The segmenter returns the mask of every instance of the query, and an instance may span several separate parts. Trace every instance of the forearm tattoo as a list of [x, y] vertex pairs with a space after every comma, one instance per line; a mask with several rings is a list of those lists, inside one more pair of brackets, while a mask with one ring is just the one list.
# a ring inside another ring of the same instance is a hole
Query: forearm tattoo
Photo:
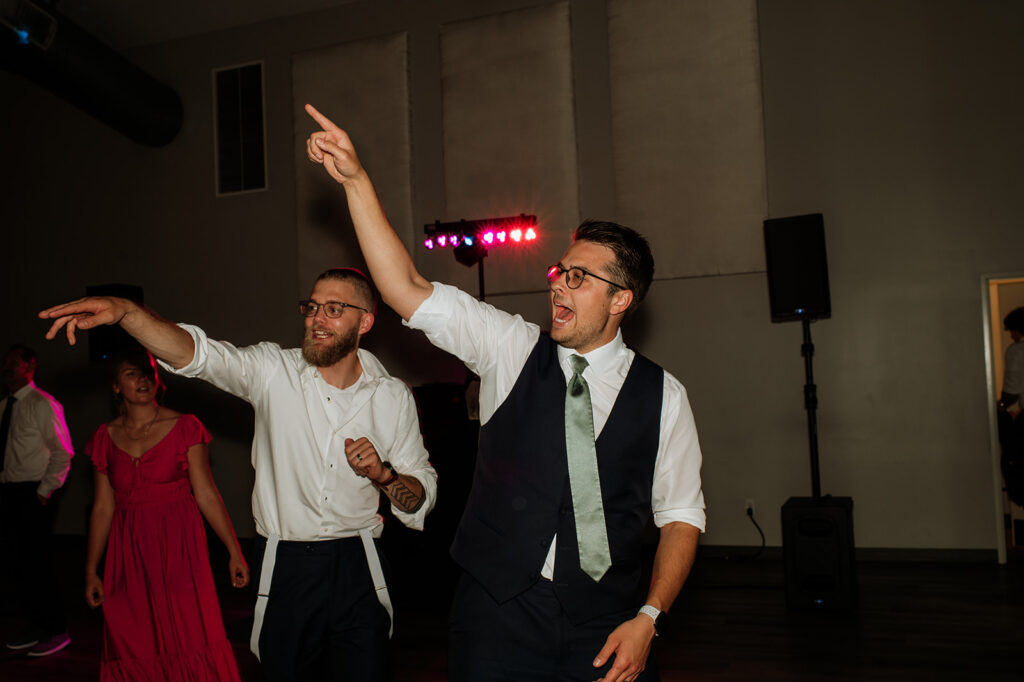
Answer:
[[412, 513], [420, 509], [424, 502], [426, 496], [421, 492], [417, 493], [404, 482], [403, 476], [399, 476], [387, 489], [387, 494], [398, 508], [407, 513]]

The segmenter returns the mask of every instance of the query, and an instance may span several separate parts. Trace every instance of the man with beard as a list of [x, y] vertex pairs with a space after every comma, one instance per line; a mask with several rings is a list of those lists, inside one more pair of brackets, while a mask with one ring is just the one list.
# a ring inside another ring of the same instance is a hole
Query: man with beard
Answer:
[[309, 299], [298, 304], [306, 325], [302, 349], [286, 349], [268, 342], [241, 348], [211, 339], [197, 326], [171, 324], [146, 308], [125, 299], [93, 297], [50, 308], [39, 315], [54, 321], [46, 336], [51, 340], [63, 326], [72, 345], [76, 330], [117, 323], [174, 373], [203, 379], [251, 403], [256, 413], [252, 452], [255, 480], [252, 501], [258, 539], [252, 566], [259, 567], [252, 584], [259, 585], [251, 647], [261, 659], [267, 680], [333, 679], [380, 680], [388, 678], [387, 645], [391, 623], [391, 608], [375, 538], [381, 535], [382, 520], [377, 513], [380, 493], [385, 493], [398, 520], [419, 530], [436, 497], [436, 476], [422, 443], [414, 401], [406, 384], [390, 376], [373, 354], [358, 348], [360, 338], [373, 327], [377, 296], [369, 280], [358, 270], [338, 267], [318, 276]]
[[[472, 488], [450, 552], [462, 572], [449, 619], [449, 679], [453, 682], [529, 681], [536, 680], [627, 682], [659, 679], [649, 653], [661, 612], [668, 610], [688, 575], [705, 522], [700, 473], [702, 459], [693, 418], [684, 388], [674, 377], [624, 344], [619, 326], [625, 314], [642, 300], [653, 278], [654, 263], [647, 241], [636, 231], [615, 223], [588, 221], [578, 227], [566, 252], [546, 273], [551, 315], [550, 333], [447, 285], [428, 282], [417, 270], [403, 242], [392, 229], [348, 135], [308, 104], [305, 109], [322, 128], [307, 139], [307, 155], [344, 188], [356, 236], [383, 299], [413, 328], [422, 330], [432, 343], [460, 357], [480, 378], [480, 440]], [[643, 584], [642, 533], [651, 517], [660, 533], [650, 583]]]

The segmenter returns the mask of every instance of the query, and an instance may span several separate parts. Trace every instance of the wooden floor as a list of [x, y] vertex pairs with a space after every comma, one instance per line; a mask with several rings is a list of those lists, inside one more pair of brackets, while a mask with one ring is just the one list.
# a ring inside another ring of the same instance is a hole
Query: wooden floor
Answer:
[[[1024, 680], [1024, 557], [1014, 557], [1007, 566], [984, 563], [859, 562], [858, 566], [859, 608], [853, 614], [795, 613], [785, 609], [782, 563], [773, 559], [731, 560], [702, 556], [672, 614], [672, 629], [655, 642], [664, 682], [689, 681], [933, 680], [978, 681]], [[101, 615], [88, 609], [79, 595], [82, 560], [80, 543], [66, 542], [61, 555], [70, 619], [71, 646], [42, 660], [0, 652], [0, 681], [97, 680], [102, 631]], [[437, 681], [445, 679], [446, 583], [424, 584], [419, 595], [400, 587], [393, 660], [395, 681]], [[247, 648], [251, 621], [250, 596], [224, 587], [221, 594], [225, 623], [245, 680], [261, 680], [258, 664]], [[0, 606], [0, 637], [11, 636], [15, 624], [9, 609]]]

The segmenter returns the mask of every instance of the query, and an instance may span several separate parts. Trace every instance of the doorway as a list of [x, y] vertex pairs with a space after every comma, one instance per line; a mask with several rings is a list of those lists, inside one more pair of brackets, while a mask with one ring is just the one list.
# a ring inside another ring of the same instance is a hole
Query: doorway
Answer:
[[1003, 328], [1003, 319], [1013, 309], [1024, 306], [1024, 272], [1013, 275], [987, 275], [982, 277], [982, 295], [984, 303], [983, 324], [984, 328], [988, 394], [990, 438], [995, 494], [995, 513], [996, 517], [998, 558], [1000, 565], [1007, 562], [1008, 547], [1017, 550], [1013, 553], [1018, 556], [1024, 551], [1024, 508], [1012, 503], [1006, 494], [1000, 464], [1001, 451], [998, 434], [996, 407], [1002, 388], [1004, 373], [1004, 360], [1006, 349], [1013, 341], [1008, 333]]

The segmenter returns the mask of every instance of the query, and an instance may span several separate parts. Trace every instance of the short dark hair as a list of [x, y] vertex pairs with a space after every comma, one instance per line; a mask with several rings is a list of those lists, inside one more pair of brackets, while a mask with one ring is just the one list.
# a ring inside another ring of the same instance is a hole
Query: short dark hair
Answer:
[[362, 303], [368, 306], [370, 312], [376, 314], [378, 302], [378, 294], [370, 278], [361, 271], [355, 268], [340, 267], [329, 269], [321, 273], [315, 281], [319, 282], [326, 279], [332, 279], [351, 283], [363, 299]]
[[1015, 331], [1024, 334], [1024, 307], [1018, 307], [1008, 313], [1004, 319], [1004, 328], [1008, 331]]
[[8, 354], [14, 353], [18, 355], [21, 360], [31, 365], [35, 368], [38, 366], [38, 362], [37, 355], [34, 350], [27, 346], [22, 344], [13, 344], [8, 351]]
[[653, 279], [654, 269], [654, 262], [648, 242], [641, 234], [631, 228], [613, 222], [590, 220], [586, 220], [573, 232], [573, 241], [586, 241], [605, 246], [613, 252], [615, 258], [609, 269], [611, 278], [621, 283], [634, 294], [631, 310], [644, 299]]

